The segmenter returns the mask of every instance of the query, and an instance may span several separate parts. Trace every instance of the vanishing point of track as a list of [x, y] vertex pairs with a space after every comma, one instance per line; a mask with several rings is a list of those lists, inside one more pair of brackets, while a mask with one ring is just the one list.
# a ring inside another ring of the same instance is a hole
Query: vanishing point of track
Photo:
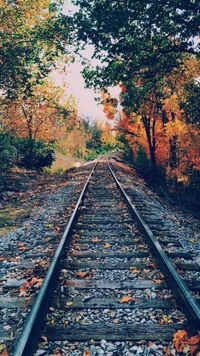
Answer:
[[[144, 212], [144, 220], [121, 186], [108, 162], [108, 158], [104, 157], [95, 164], [81, 193], [78, 201], [58, 247], [28, 319], [13, 353], [13, 356], [28, 356], [33, 354], [39, 335], [46, 337], [48, 341], [71, 340], [80, 342], [90, 340], [99, 341], [103, 339], [114, 341], [156, 340], [172, 340], [174, 334], [177, 330], [186, 328], [195, 332], [199, 328], [200, 312], [199, 304], [191, 293], [192, 285], [186, 284], [176, 271], [180, 266], [171, 262], [175, 256], [171, 253], [166, 254], [161, 245], [173, 244], [173, 238], [161, 236], [160, 244], [147, 224], [149, 219], [152, 224], [159, 224], [155, 217], [151, 219], [151, 212], [144, 211], [144, 202], [136, 201], [136, 205]], [[162, 290], [172, 290], [172, 298], [162, 298]], [[140, 317], [143, 309], [151, 311], [151, 316]], [[146, 298], [140, 298], [140, 290], [149, 290]], [[54, 311], [54, 320], [51, 324], [51, 316], [49, 310]], [[123, 309], [123, 316], [118, 312]], [[178, 314], [173, 310], [178, 309]], [[66, 314], [68, 318], [62, 318]]]

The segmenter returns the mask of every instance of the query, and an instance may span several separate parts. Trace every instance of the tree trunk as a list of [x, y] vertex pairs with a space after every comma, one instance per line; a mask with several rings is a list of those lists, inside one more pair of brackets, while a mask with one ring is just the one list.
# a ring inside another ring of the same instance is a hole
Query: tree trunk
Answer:
[[145, 116], [145, 117], [142, 118], [142, 122], [143, 122], [147, 138], [148, 146], [149, 146], [150, 158], [152, 169], [153, 175], [156, 176], [156, 159], [155, 155], [156, 145], [155, 128], [156, 120], [154, 117], [153, 121], [152, 126], [151, 128], [150, 122], [151, 122], [150, 118], [149, 118]]

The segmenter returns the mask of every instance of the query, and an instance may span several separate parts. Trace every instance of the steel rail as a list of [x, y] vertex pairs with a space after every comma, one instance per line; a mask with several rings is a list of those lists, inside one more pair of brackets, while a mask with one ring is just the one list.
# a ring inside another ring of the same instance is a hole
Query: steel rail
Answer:
[[146, 238], [146, 242], [153, 251], [159, 260], [161, 269], [167, 278], [168, 278], [171, 285], [174, 293], [177, 298], [183, 302], [182, 306], [186, 315], [191, 321], [196, 328], [200, 328], [200, 307], [198, 303], [192, 295], [184, 281], [182, 280], [166, 254], [148, 226], [145, 221], [139, 213], [127, 194], [126, 193], [119, 182], [109, 163], [108, 162], [108, 166], [113, 177], [122, 195], [130, 208], [131, 211], [136, 218]]
[[39, 334], [40, 334], [42, 323], [46, 314], [48, 307], [48, 301], [51, 296], [54, 285], [55, 279], [59, 271], [60, 265], [60, 259], [62, 255], [64, 249], [67, 244], [70, 235], [76, 219], [79, 207], [81, 203], [87, 188], [92, 175], [99, 161], [97, 160], [90, 173], [84, 186], [65, 230], [53, 258], [44, 280], [34, 304], [26, 323], [23, 329], [12, 356], [30, 356], [33, 354]]

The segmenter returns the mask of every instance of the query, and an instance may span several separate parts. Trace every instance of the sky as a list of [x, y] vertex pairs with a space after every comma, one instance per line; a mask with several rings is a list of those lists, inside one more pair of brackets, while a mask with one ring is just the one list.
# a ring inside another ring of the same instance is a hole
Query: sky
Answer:
[[[84, 80], [81, 74], [83, 67], [80, 62], [77, 56], [76, 61], [68, 67], [67, 81], [69, 85], [69, 91], [74, 94], [77, 98], [79, 102], [80, 114], [83, 114], [84, 116], [88, 116], [94, 119], [106, 120], [106, 116], [103, 110], [103, 105], [98, 105], [94, 98], [99, 96], [94, 93], [93, 89], [86, 89]], [[63, 11], [66, 14], [70, 12], [72, 16], [76, 8], [71, 2], [71, 0], [65, 0]], [[87, 50], [83, 54], [86, 58], [90, 59], [93, 52], [93, 46], [87, 46]], [[120, 89], [114, 89], [110, 91], [114, 95], [118, 93]]]
[[[67, 81], [69, 85], [69, 91], [74, 94], [77, 98], [79, 103], [80, 113], [84, 115], [84, 116], [88, 116], [94, 119], [106, 120], [106, 117], [103, 111], [103, 105], [97, 105], [97, 102], [94, 100], [97, 96], [92, 89], [86, 89], [84, 80], [81, 74], [83, 68], [77, 56], [76, 61], [69, 66], [67, 70], [69, 71], [67, 75]], [[63, 11], [64, 13], [68, 13], [70, 11], [72, 15], [76, 8], [71, 2], [71, 0], [65, 0]], [[88, 46], [87, 50], [83, 53], [85, 57], [90, 58], [93, 51], [91, 46]]]

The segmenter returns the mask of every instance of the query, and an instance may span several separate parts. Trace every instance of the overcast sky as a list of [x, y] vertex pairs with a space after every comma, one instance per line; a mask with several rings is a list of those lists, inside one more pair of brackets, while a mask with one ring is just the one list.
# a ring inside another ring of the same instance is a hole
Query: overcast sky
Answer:
[[[69, 84], [69, 88], [72, 93], [79, 99], [79, 104], [80, 110], [85, 116], [89, 116], [95, 119], [98, 118], [105, 119], [106, 117], [103, 111], [103, 105], [97, 105], [97, 103], [94, 99], [96, 95], [92, 89], [86, 89], [84, 81], [80, 72], [83, 68], [77, 57], [77, 62], [70, 65], [69, 70], [72, 73], [67, 74], [67, 81]], [[65, 0], [63, 12], [67, 14], [70, 11], [72, 15], [76, 8], [71, 2], [71, 0]], [[85, 57], [90, 58], [93, 51], [90, 45], [87, 50], [84, 54]]]

